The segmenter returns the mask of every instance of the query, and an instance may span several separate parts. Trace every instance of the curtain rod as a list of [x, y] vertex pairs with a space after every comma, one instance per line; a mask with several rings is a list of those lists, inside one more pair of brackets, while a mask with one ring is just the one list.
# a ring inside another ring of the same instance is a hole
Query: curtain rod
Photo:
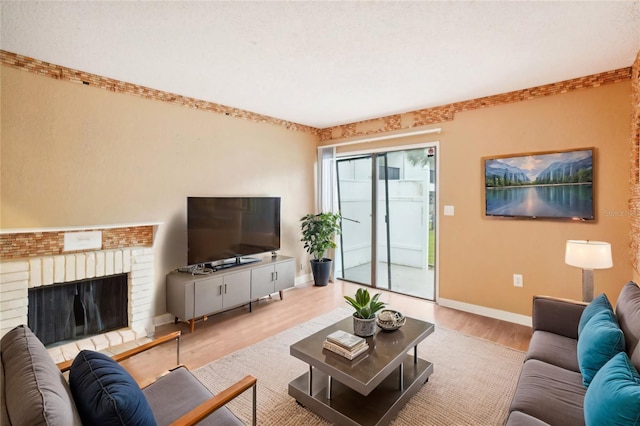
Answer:
[[318, 148], [322, 148], [337, 147], [357, 144], [391, 139], [402, 138], [412, 136], [428, 134], [435, 133], [441, 133], [441, 128], [435, 128], [433, 129], [419, 130], [411, 132], [399, 134], [387, 135], [380, 136], [348, 141], [332, 144], [326, 145], [319, 145]]

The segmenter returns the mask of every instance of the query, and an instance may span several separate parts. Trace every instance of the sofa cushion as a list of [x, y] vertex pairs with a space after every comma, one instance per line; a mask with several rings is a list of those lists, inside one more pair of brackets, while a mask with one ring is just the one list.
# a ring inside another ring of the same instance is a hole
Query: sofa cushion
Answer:
[[44, 425], [49, 426], [62, 425], [80, 425], [81, 421], [77, 411], [68, 385], [58, 368], [42, 343], [27, 326], [21, 325], [10, 331], [2, 337], [0, 344], [4, 378], [4, 391], [8, 417], [11, 424], [18, 425]]
[[582, 331], [589, 320], [595, 315], [603, 311], [607, 311], [613, 313], [613, 308], [606, 295], [607, 294], [602, 293], [591, 301], [586, 307], [581, 315], [580, 320], [578, 326], [578, 337], [582, 332]]
[[585, 395], [584, 408], [586, 425], [611, 426], [635, 426], [640, 425], [640, 376], [624, 351], [615, 356], [600, 369], [593, 379]]
[[532, 315], [532, 327], [534, 331], [540, 330], [549, 332], [571, 338], [578, 339], [578, 329], [579, 321], [583, 312], [586, 307], [584, 303], [570, 300], [541, 296], [534, 296], [533, 300]]
[[[163, 376], [143, 390], [159, 425], [169, 425], [180, 417], [193, 409], [214, 395], [184, 367], [179, 367], [167, 375]], [[213, 425], [225, 426], [232, 425], [244, 425], [226, 407], [222, 407], [197, 424], [200, 426]], [[175, 389], [188, 389], [188, 392], [181, 393], [180, 398], [175, 398]]]
[[510, 411], [519, 411], [551, 425], [584, 425], [583, 402], [586, 390], [582, 383], [582, 377], [580, 373], [571, 371], [537, 360], [529, 360], [524, 363], [515, 393], [512, 400]]
[[10, 425], [9, 417], [8, 416], [5, 398], [5, 391], [4, 370], [4, 366], [2, 363], [2, 358], [0, 355], [0, 425]]
[[538, 330], [533, 333], [525, 359], [535, 359], [573, 371], [580, 372], [577, 356], [577, 340], [549, 332]]
[[600, 368], [604, 365], [615, 355], [620, 352], [624, 351], [625, 345], [624, 336], [616, 321], [615, 316], [610, 312], [602, 311], [597, 313], [588, 321], [579, 337], [577, 347], [577, 354], [579, 366], [582, 373], [584, 386], [588, 387], [591, 381]]
[[629, 282], [623, 288], [618, 299], [616, 309], [616, 314], [620, 327], [624, 331], [626, 346], [626, 352], [637, 370], [640, 371], [640, 289], [637, 284], [633, 282]]
[[76, 357], [71, 366], [69, 379], [72, 393], [82, 420], [84, 424], [107, 425], [152, 425], [156, 424], [153, 414], [142, 392], [135, 381], [126, 370], [110, 357], [101, 353], [87, 350], [83, 350]]

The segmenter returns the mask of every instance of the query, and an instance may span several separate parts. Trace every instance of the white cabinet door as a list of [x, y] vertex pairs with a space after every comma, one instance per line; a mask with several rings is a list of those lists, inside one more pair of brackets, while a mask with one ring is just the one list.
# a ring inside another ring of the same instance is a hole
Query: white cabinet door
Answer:
[[275, 285], [275, 291], [280, 291], [289, 288], [294, 287], [295, 283], [295, 262], [292, 260], [288, 261], [282, 262], [275, 265], [276, 278]]
[[275, 271], [273, 265], [267, 265], [261, 267], [253, 268], [251, 272], [251, 299], [254, 300], [271, 294], [276, 291], [274, 283], [275, 279]]
[[223, 288], [223, 308], [231, 307], [250, 302], [250, 289], [251, 271], [247, 270], [226, 275], [223, 278], [224, 283]]
[[206, 279], [196, 281], [194, 287], [194, 314], [193, 318], [198, 318], [218, 311], [223, 308], [223, 277], [213, 277]]

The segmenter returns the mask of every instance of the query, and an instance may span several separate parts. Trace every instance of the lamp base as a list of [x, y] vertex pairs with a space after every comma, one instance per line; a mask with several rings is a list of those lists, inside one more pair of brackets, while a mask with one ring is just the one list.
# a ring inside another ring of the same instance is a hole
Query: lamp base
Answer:
[[594, 295], [594, 288], [593, 269], [582, 269], [582, 298], [584, 302], [592, 302]]

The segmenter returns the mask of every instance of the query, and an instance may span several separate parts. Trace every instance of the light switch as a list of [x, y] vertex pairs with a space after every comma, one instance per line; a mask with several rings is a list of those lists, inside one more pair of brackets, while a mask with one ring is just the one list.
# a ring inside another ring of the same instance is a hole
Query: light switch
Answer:
[[447, 216], [454, 216], [454, 206], [452, 205], [445, 205], [444, 208], [444, 215]]

